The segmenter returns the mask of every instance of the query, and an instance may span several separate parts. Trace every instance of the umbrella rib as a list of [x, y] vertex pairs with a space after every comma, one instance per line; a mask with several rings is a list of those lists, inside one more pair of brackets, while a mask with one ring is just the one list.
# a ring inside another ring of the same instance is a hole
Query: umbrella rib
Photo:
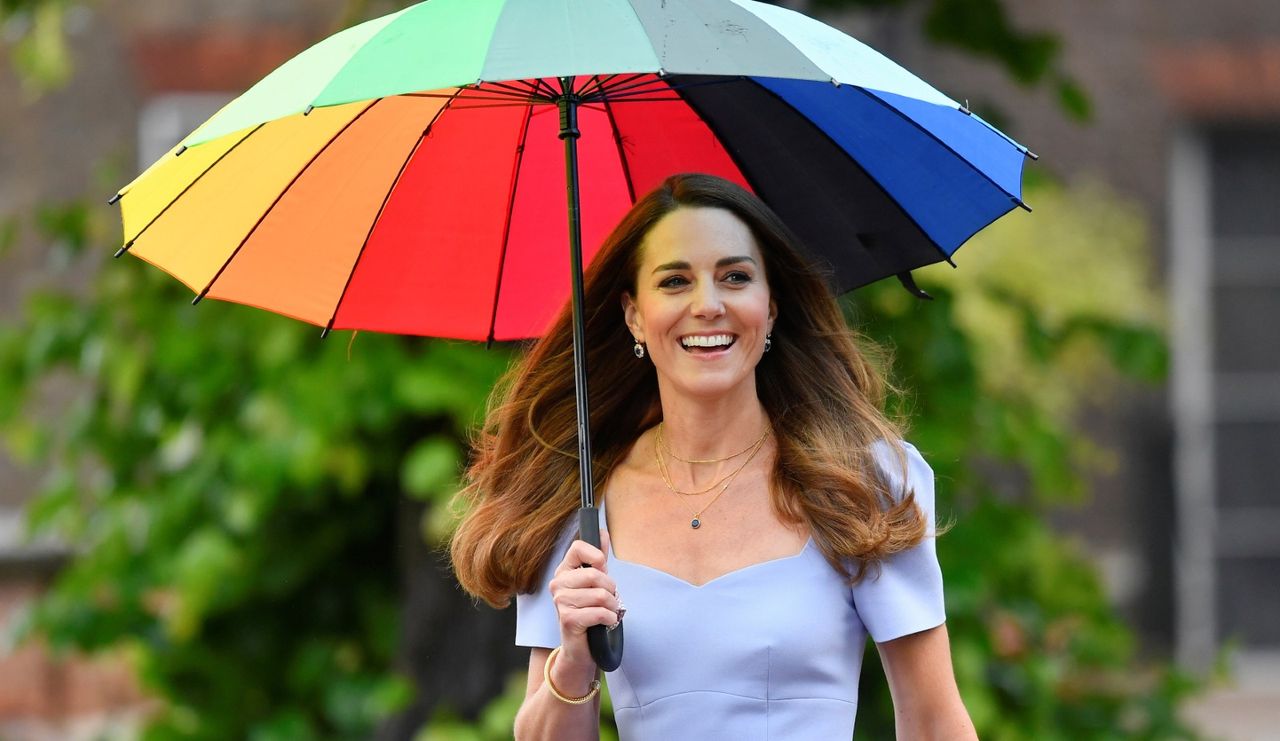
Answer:
[[[408, 153], [382, 200], [377, 213], [370, 223], [369, 229], [363, 241], [337, 301], [331, 317], [322, 332], [321, 337], [326, 337], [331, 330], [353, 279], [356, 270], [367, 248], [373, 232], [377, 225], [393, 193], [409, 163], [415, 155], [436, 121], [450, 108], [452, 101], [444, 103], [434, 115]], [[454, 97], [456, 101], [457, 92]]]
[[[555, 101], [529, 96], [503, 95], [497, 91], [490, 95], [469, 95], [458, 99], [465, 101], [489, 101], [504, 102], [510, 105], [525, 105], [531, 102], [551, 103]], [[454, 99], [458, 94], [416, 93], [406, 94], [406, 97], [413, 97], [447, 99]]]
[[[536, 95], [537, 92], [533, 85], [525, 83], [526, 87], [522, 88], [515, 85], [500, 81], [486, 81], [481, 84], [487, 88], [496, 88], [520, 95], [526, 97]], [[485, 89], [477, 85], [476, 90]], [[516, 82], [524, 82], [522, 79]]]
[[483, 83], [487, 87], [471, 86], [465, 86], [460, 89], [462, 93], [460, 100], [483, 99], [484, 95], [491, 96], [491, 99], [497, 99], [514, 100], [523, 103], [531, 100], [550, 103], [555, 101], [538, 94], [534, 88], [522, 89], [506, 85], [502, 83]]
[[513, 171], [503, 228], [503, 237], [499, 255], [490, 323], [486, 341], [486, 349], [492, 346], [496, 325], [496, 318], [504, 273], [506, 253], [509, 245], [512, 216], [524, 151], [527, 141], [528, 126], [534, 106], [528, 105], [522, 123], [516, 153], [516, 160]]
[[619, 103], [654, 102], [667, 102], [684, 101], [684, 99], [679, 97], [651, 97], [647, 95], [637, 95], [633, 96], [622, 96], [608, 99], [612, 102]]
[[[997, 183], [986, 173], [936, 135], [886, 101], [880, 98], [861, 86], [854, 85], [857, 90], [889, 110], [894, 114], [916, 128], [921, 132], [941, 146], [996, 188], [1007, 195], [1016, 205], [1029, 211], [1031, 209], [1022, 200]], [[1003, 137], [1008, 140], [1007, 136]]]
[[140, 237], [209, 172], [225, 158], [251, 136], [267, 124], [263, 123], [257, 126], [229, 148], [188, 184], [145, 225], [118, 250], [113, 256], [117, 258], [121, 256], [131, 248]]
[[593, 94], [590, 99], [608, 96], [616, 96], [640, 88], [650, 87], [656, 89], [670, 89], [670, 84], [661, 78], [654, 78], [649, 75], [635, 75], [629, 79], [611, 86], [605, 87]]
[[546, 92], [542, 94], [549, 100], [553, 101], [561, 94], [553, 88], [546, 84], [542, 78], [536, 78], [534, 85], [535, 91], [541, 91], [545, 89]]
[[[524, 102], [492, 103], [468, 105], [466, 104], [458, 104], [451, 107], [454, 111], [467, 110], [500, 108], [523, 107], [536, 104], [544, 104], [540, 101], [526, 101]], [[554, 103], [547, 103], [547, 105], [554, 105]]]
[[[601, 79], [600, 75], [593, 75], [590, 81], [577, 93], [581, 99], [585, 99], [589, 98], [603, 87], [606, 81]], [[612, 79], [613, 75], [608, 75], [605, 80]]]
[[608, 99], [602, 100], [602, 102], [612, 130], [629, 196], [630, 202], [634, 205], [636, 201], [635, 190], [622, 137]]
[[685, 83], [671, 82], [669, 78], [650, 79], [625, 86], [617, 86], [609, 88], [587, 100], [591, 102], [607, 99], [621, 102], [628, 99], [651, 100], [685, 100], [681, 98], [670, 98], [644, 97], [690, 88], [741, 81], [748, 78], [740, 76], [734, 76], [721, 79]]
[[592, 94], [600, 94], [607, 95], [613, 92], [618, 91], [637, 85], [649, 84], [653, 82], [651, 78], [654, 73], [634, 73], [615, 83], [613, 81], [620, 75], [612, 75]]
[[274, 209], [294, 185], [339, 137], [375, 106], [384, 99], [380, 98], [374, 100], [356, 114], [328, 139], [281, 190], [242, 239], [208, 283], [192, 302], [193, 305], [200, 303], [210, 291], [212, 287]]

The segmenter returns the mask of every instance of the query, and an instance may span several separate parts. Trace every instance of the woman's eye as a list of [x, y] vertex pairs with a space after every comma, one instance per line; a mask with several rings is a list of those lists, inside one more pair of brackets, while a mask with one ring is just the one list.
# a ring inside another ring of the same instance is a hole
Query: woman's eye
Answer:
[[663, 280], [659, 283], [659, 287], [663, 288], [672, 287], [677, 287], [683, 285], [686, 281], [684, 277], [676, 275], [677, 276], [671, 276]]
[[735, 271], [726, 275], [725, 279], [733, 283], [747, 283], [751, 281], [750, 275], [740, 271]]

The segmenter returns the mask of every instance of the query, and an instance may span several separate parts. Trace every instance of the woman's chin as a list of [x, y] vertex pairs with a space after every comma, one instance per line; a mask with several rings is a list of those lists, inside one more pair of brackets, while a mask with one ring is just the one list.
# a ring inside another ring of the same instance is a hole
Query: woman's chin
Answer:
[[713, 399], [723, 397], [731, 397], [748, 391], [754, 395], [754, 374], [738, 374], [726, 368], [719, 372], [710, 368], [695, 374], [683, 373], [668, 377], [667, 389], [680, 395], [702, 399]]

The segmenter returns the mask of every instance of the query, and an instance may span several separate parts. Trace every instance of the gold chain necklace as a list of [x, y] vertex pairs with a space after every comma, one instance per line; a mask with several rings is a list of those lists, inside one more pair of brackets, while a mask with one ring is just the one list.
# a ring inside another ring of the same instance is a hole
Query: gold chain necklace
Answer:
[[[667, 488], [674, 493], [689, 496], [696, 496], [704, 494], [714, 489], [743, 469], [751, 459], [746, 459], [736, 470], [726, 475], [718, 481], [713, 482], [709, 487], [699, 491], [684, 491], [676, 489], [669, 475], [669, 471], [661, 460], [660, 454], [664, 449], [670, 455], [670, 449], [665, 445], [662, 435], [662, 428], [660, 422], [656, 435], [655, 458], [658, 462], [661, 475]], [[745, 453], [761, 445], [768, 433], [767, 427], [760, 438], [749, 447], [741, 452]], [[728, 460], [742, 453], [738, 453], [731, 457], [712, 461], [685, 461], [690, 463], [713, 462]]]
[[[691, 528], [697, 530], [701, 525], [701, 514], [713, 505], [727, 489], [736, 477], [756, 455], [762, 447], [765, 438], [763, 436], [755, 443], [754, 448], [744, 464], [737, 469], [725, 479], [718, 493], [707, 503], [693, 512], [690, 524]], [[660, 472], [669, 489], [676, 495], [680, 493], [670, 485], [662, 458], [660, 449], [655, 446], [655, 458]]]
[[[760, 441], [759, 439], [740, 451], [724, 458], [702, 459], [685, 459], [678, 456], [665, 443], [662, 434], [663, 427], [665, 420], [658, 423], [657, 434], [658, 442], [669, 456], [679, 461], [687, 463], [714, 463], [726, 461], [739, 456], [755, 447]], [[764, 431], [761, 436], [761, 441], [768, 433], [768, 426], [766, 426]]]

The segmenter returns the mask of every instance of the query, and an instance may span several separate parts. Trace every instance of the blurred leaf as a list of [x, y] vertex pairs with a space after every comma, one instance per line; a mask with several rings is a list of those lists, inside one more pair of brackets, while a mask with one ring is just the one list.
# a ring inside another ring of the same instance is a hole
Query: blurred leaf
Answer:
[[436, 436], [419, 442], [410, 452], [404, 463], [402, 484], [406, 492], [420, 498], [428, 498], [447, 489], [450, 494], [455, 487], [461, 463], [459, 451], [455, 442], [442, 437]]
[[80, 254], [89, 243], [89, 210], [87, 204], [80, 202], [69, 202], [64, 204], [43, 206], [37, 209], [35, 219], [36, 225], [42, 236], [54, 242], [58, 248], [66, 251], [72, 255]]
[[28, 93], [35, 94], [62, 86], [70, 79], [72, 72], [72, 62], [63, 29], [63, 22], [66, 11], [65, 3], [53, 0], [19, 2], [15, 0], [10, 0], [0, 20], [7, 20], [11, 17], [20, 15], [25, 29], [11, 49], [12, 60]]
[[924, 22], [925, 34], [934, 43], [956, 47], [978, 56], [987, 56], [998, 60], [1017, 81], [1024, 84], [1039, 83], [1049, 71], [1060, 50], [1057, 38], [1051, 34], [1019, 32], [1013, 28], [999, 0], [933, 0]]
[[1085, 122], [1092, 119], [1093, 111], [1093, 106], [1089, 95], [1074, 78], [1063, 75], [1057, 79], [1057, 94], [1060, 106], [1065, 111], [1073, 118], [1078, 121]]

